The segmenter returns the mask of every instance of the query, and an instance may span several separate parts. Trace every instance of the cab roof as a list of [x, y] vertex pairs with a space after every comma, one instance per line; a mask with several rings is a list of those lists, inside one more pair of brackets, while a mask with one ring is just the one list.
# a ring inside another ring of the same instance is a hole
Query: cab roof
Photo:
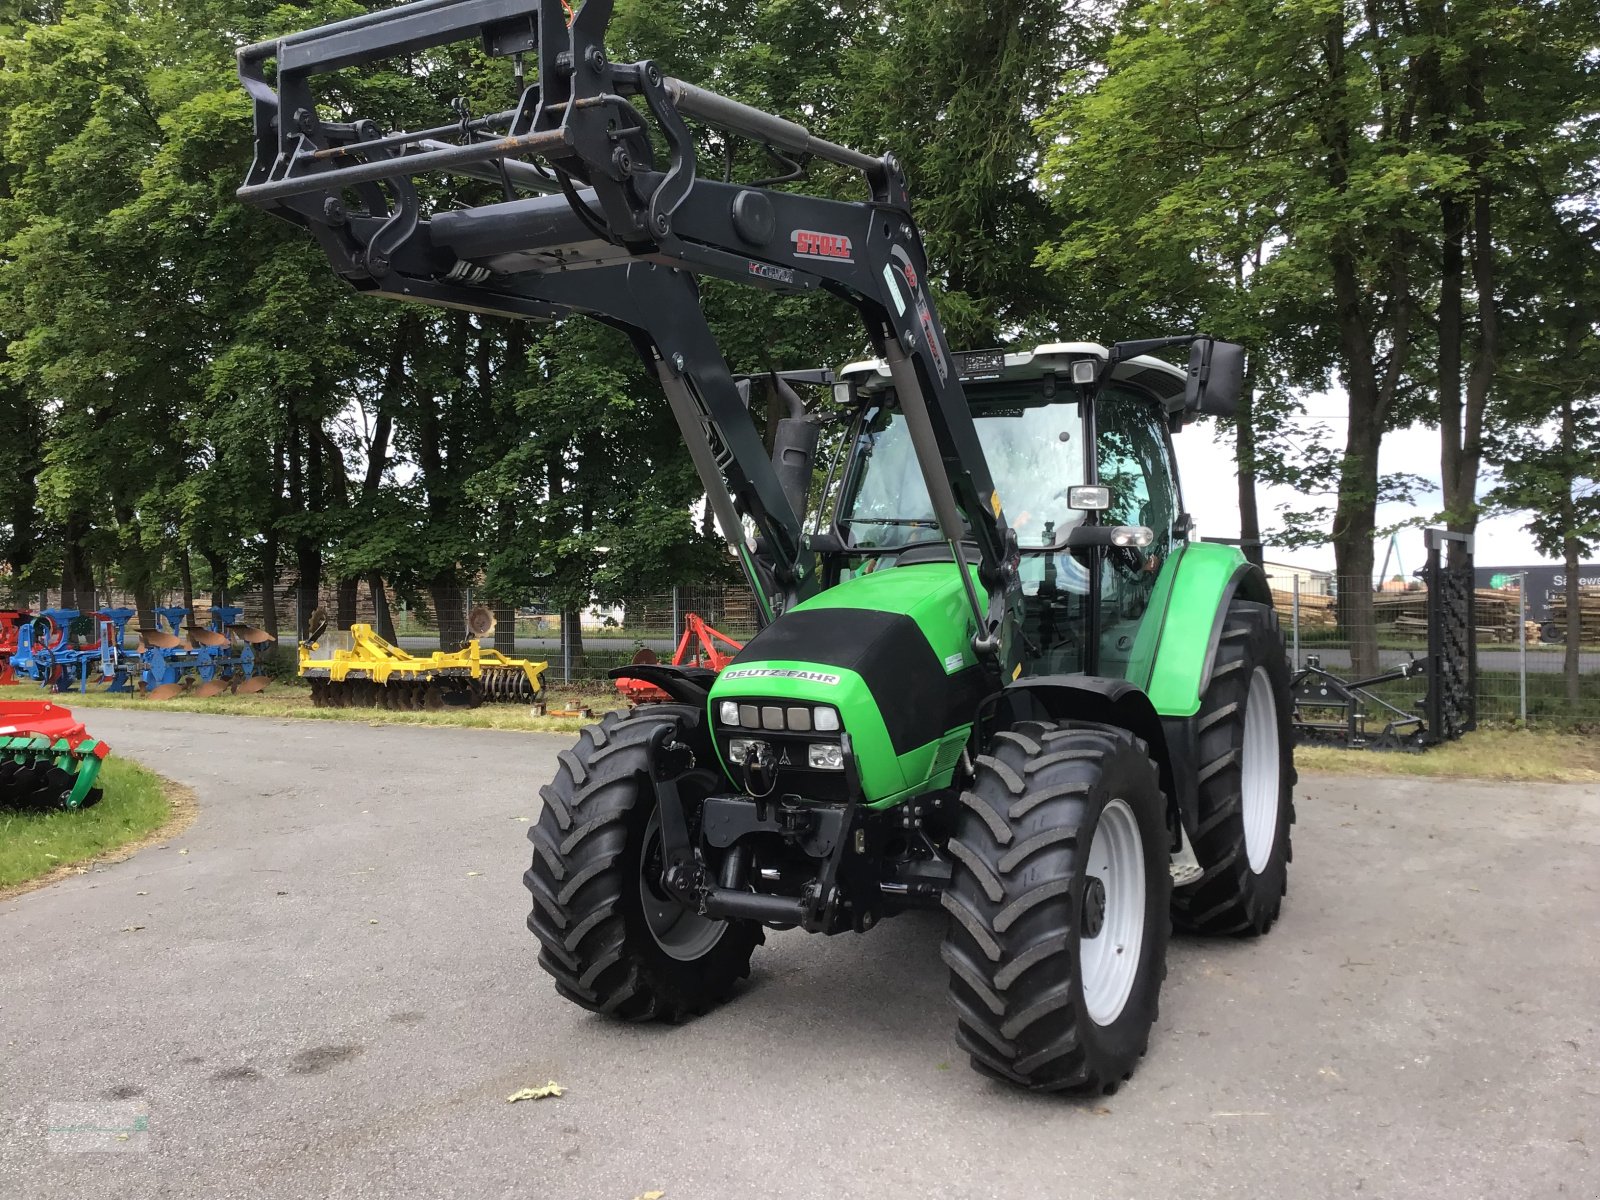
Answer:
[[[1097, 342], [1045, 343], [1028, 350], [1009, 351], [999, 349], [952, 354], [963, 384], [994, 382], [1029, 382], [1047, 378], [1069, 379], [1072, 362], [1087, 359], [1105, 360], [1110, 352]], [[1153, 356], [1139, 356], [1117, 364], [1112, 373], [1112, 380], [1147, 391], [1171, 414], [1183, 413], [1187, 375], [1183, 369]], [[889, 365], [882, 359], [856, 361], [838, 370], [837, 379], [851, 383], [868, 394], [891, 387]]]

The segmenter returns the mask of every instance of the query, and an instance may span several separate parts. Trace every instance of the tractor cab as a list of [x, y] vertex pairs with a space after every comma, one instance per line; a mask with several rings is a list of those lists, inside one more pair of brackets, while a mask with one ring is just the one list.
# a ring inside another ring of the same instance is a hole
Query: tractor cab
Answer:
[[[988, 351], [954, 356], [985, 458], [1018, 544], [1025, 615], [1025, 674], [1086, 673], [1125, 677], [1162, 568], [1188, 534], [1169, 437], [1186, 420], [1184, 370], [1155, 357], [1141, 356], [1117, 363], [1092, 400], [1072, 381], [1073, 363], [1091, 363], [1098, 370], [1109, 352], [1095, 343], [1055, 343], [1020, 352]], [[907, 421], [900, 409], [887, 363], [867, 360], [841, 369], [838, 395], [858, 409], [829, 485], [831, 528], [820, 531], [822, 545], [837, 553], [838, 579], [937, 559], [945, 543], [920, 473]], [[1143, 545], [1073, 545], [1073, 532], [1087, 522], [1142, 531], [1131, 536]]]

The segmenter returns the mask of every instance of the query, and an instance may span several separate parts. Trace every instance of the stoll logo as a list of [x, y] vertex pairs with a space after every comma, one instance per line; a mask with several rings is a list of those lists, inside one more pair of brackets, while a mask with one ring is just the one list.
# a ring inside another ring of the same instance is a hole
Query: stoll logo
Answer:
[[848, 236], [805, 230], [793, 230], [791, 236], [795, 256], [800, 257], [818, 257], [847, 262], [853, 262], [853, 248], [851, 240]]

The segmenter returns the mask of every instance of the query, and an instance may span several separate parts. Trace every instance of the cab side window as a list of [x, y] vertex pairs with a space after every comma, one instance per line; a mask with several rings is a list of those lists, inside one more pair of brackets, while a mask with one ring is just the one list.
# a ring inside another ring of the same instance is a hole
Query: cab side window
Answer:
[[1160, 570], [1174, 548], [1177, 498], [1169, 451], [1164, 414], [1154, 402], [1122, 393], [1107, 393], [1097, 407], [1099, 476], [1111, 492], [1111, 507], [1101, 518], [1108, 524], [1149, 527], [1155, 537], [1147, 549], [1109, 549], [1101, 562], [1101, 635], [1099, 641], [1099, 674], [1125, 675], [1139, 626], [1147, 610]]

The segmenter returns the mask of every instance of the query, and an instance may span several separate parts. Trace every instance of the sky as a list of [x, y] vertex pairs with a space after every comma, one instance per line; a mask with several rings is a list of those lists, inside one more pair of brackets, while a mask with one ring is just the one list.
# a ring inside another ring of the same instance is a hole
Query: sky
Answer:
[[[1200, 536], [1237, 537], [1239, 533], [1236, 473], [1231, 432], [1219, 443], [1213, 421], [1195, 423], [1174, 437], [1184, 498]], [[1439, 479], [1440, 440], [1438, 430], [1419, 425], [1385, 435], [1380, 452], [1381, 473], [1405, 472], [1429, 479], [1432, 492], [1418, 491], [1415, 504], [1388, 503], [1379, 505], [1377, 519], [1380, 528], [1416, 516], [1431, 516], [1442, 507]], [[1530, 535], [1521, 527], [1527, 518], [1515, 514], [1482, 520], [1478, 529], [1475, 563], [1485, 567], [1527, 566], [1553, 561], [1537, 551]], [[1289, 487], [1261, 485], [1257, 493], [1262, 529], [1269, 530], [1280, 524], [1279, 511], [1305, 511], [1333, 503], [1333, 497], [1307, 496]], [[1322, 394], [1309, 398], [1301, 423], [1309, 433], [1324, 425], [1323, 436], [1342, 446], [1345, 398], [1340, 394]], [[1274, 561], [1329, 571], [1335, 566], [1332, 544], [1294, 549], [1274, 548], [1269, 541], [1264, 557]], [[1421, 528], [1407, 528], [1399, 532], [1400, 559], [1407, 576], [1422, 566], [1426, 559]], [[1376, 546], [1376, 563], [1381, 567], [1387, 541]], [[1480, 493], [1493, 485], [1493, 479], [1480, 476]]]

